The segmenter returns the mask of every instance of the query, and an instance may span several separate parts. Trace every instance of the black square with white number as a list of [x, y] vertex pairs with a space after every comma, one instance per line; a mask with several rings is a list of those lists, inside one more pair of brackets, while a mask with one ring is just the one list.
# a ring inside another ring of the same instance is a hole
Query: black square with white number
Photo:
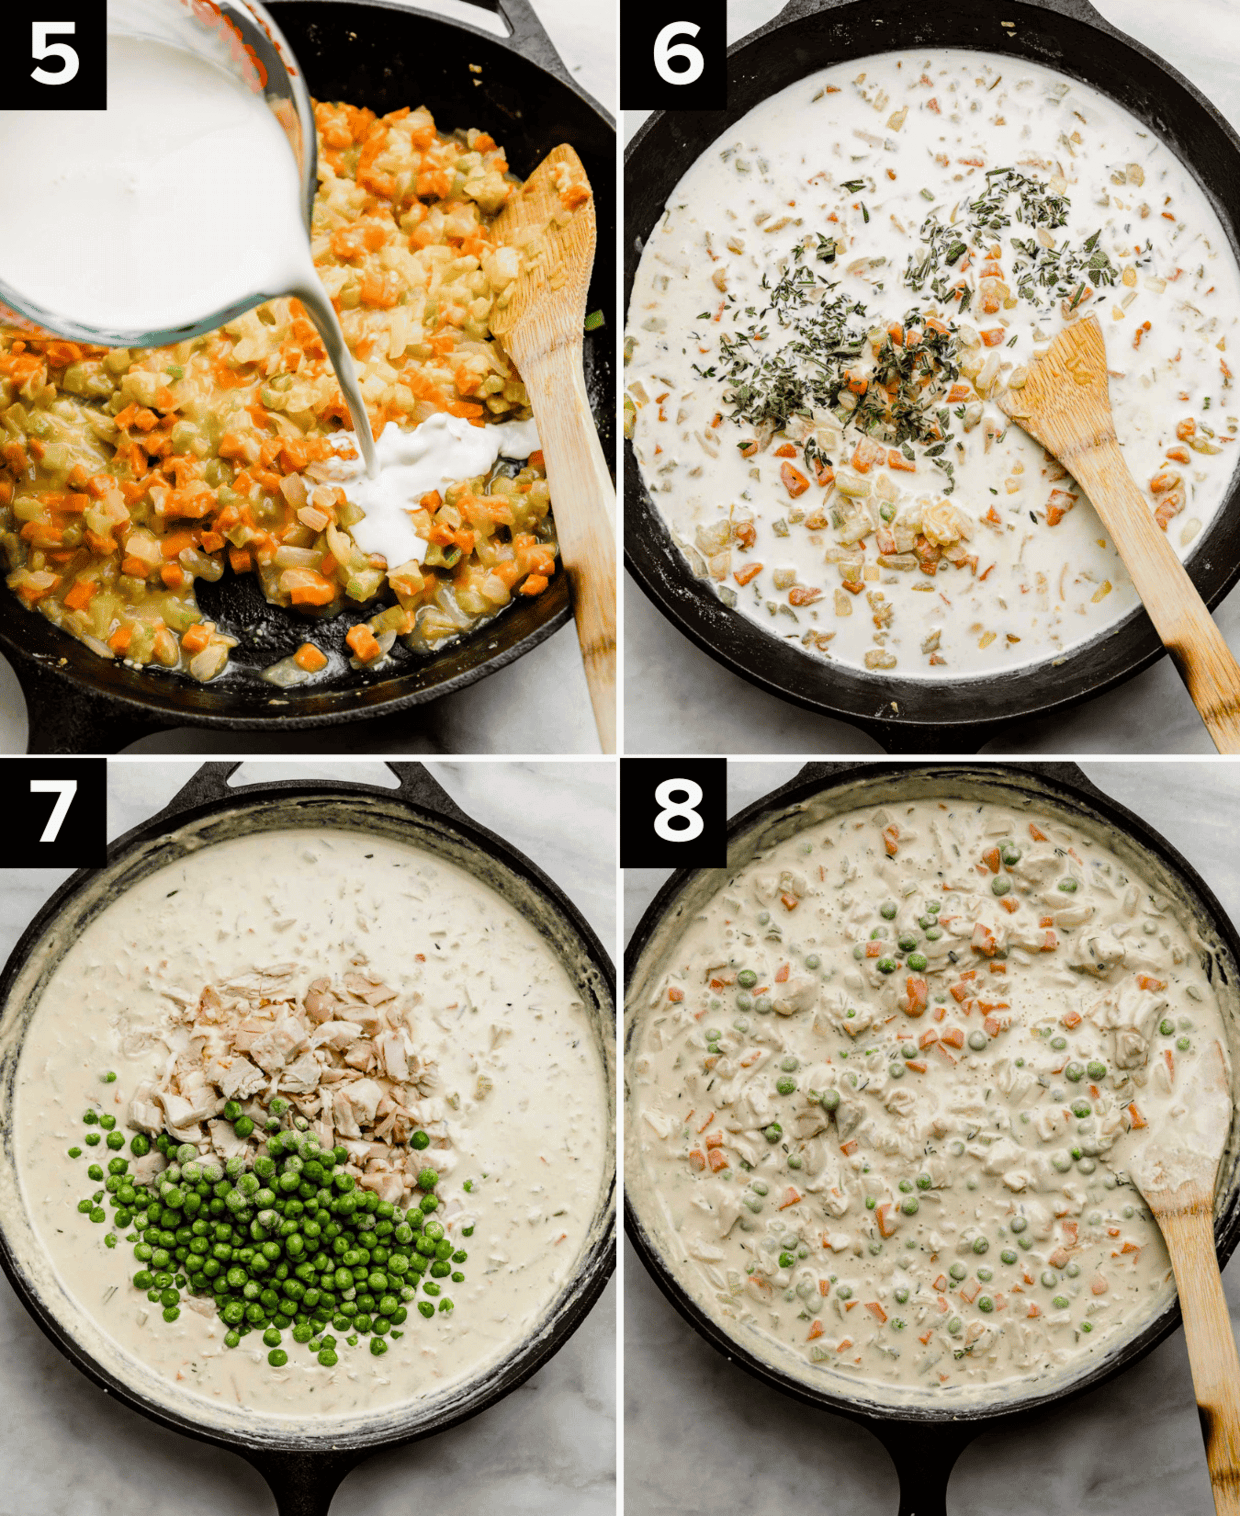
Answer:
[[625, 758], [621, 760], [621, 827], [620, 864], [625, 868], [668, 867], [719, 867], [727, 864], [726, 808], [727, 780], [726, 759]]
[[106, 110], [107, 101], [107, 0], [35, 0], [29, 5], [15, 9], [4, 28], [6, 79], [0, 110]]
[[671, 0], [671, 4], [656, 6], [622, 4], [620, 17], [621, 37], [621, 104], [624, 109], [653, 110], [723, 110], [727, 104], [727, 9], [723, 0]]
[[54, 867], [59, 868], [101, 867], [106, 861], [107, 770], [105, 758], [57, 759], [37, 757], [15, 757], [0, 759], [0, 783], [7, 800], [8, 819], [0, 837], [0, 868]]

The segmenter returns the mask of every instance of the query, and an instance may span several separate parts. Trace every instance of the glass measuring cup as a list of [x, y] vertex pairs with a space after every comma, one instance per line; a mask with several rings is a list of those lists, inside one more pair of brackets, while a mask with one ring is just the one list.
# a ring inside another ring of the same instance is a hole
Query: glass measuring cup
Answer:
[[[290, 169], [300, 180], [299, 205], [308, 236], [316, 186], [316, 138], [313, 111], [305, 81], [293, 52], [261, 0], [108, 0], [108, 34], [156, 42], [203, 59], [235, 78], [243, 87], [261, 95], [288, 140], [293, 157]], [[284, 289], [252, 290], [181, 325], [143, 330], [110, 328], [77, 320], [70, 312], [49, 309], [0, 277], [0, 300], [10, 311], [0, 311], [0, 324], [22, 327], [32, 325], [46, 332], [86, 343], [120, 347], [148, 347], [169, 345], [213, 330], [265, 300], [287, 293]]]

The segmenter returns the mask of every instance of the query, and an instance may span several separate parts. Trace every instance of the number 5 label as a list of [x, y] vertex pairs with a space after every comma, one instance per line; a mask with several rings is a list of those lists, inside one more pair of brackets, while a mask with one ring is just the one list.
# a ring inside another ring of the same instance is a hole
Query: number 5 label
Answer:
[[620, 859], [622, 867], [718, 867], [727, 863], [726, 806], [727, 775], [725, 759], [627, 759], [621, 759], [621, 836]]
[[104, 110], [107, 102], [106, 0], [34, 0], [21, 8], [25, 14], [12, 31], [6, 32], [8, 75], [2, 109], [42, 110]]
[[655, 8], [621, 6], [621, 106], [627, 109], [722, 110], [727, 104], [726, 7], [722, 0], [672, 0], [660, 15]]
[[10, 821], [0, 842], [0, 866], [7, 868], [73, 868], [101, 866], [106, 860], [107, 766], [104, 758], [56, 759], [37, 757], [17, 757], [0, 759], [0, 778], [10, 802]]

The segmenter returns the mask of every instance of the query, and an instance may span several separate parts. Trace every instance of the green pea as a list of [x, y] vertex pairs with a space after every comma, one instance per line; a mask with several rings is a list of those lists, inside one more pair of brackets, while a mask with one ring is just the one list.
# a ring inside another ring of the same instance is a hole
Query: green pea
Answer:
[[939, 927], [935, 926], [927, 929], [926, 936], [929, 941], [937, 941], [941, 939], [943, 935], [943, 931]]
[[1058, 1051], [1064, 1050], [1067, 1046], [1066, 1039], [1061, 1036], [1057, 1036], [1052, 1039], [1051, 1043], [1051, 1047]]
[[1013, 844], [1003, 843], [1000, 849], [1000, 855], [1004, 864], [1010, 867], [1019, 862], [1022, 855], [1020, 849]]
[[911, 953], [917, 946], [917, 938], [906, 933], [901, 935], [898, 940], [898, 946], [903, 953]]
[[773, 1001], [771, 997], [767, 995], [760, 995], [755, 998], [753, 1004], [753, 1009], [760, 1014], [769, 1014], [773, 1008]]
[[960, 1316], [951, 1316], [947, 1323], [947, 1330], [950, 1335], [956, 1335], [961, 1331], [962, 1323]]
[[906, 1304], [909, 1298], [909, 1290], [903, 1286], [895, 1290], [895, 1298], [898, 1304]]
[[752, 1010], [754, 1003], [754, 997], [746, 991], [739, 991], [734, 998], [734, 1004], [737, 1009], [742, 1012]]
[[715, 1028], [711, 1028], [706, 1031], [705, 1035], [707, 1042], [716, 1042], [722, 1037], [722, 1030]]
[[[992, 881], [992, 892], [997, 896], [1004, 896], [1011, 890], [1011, 882], [1009, 878], [1003, 875], [996, 875]], [[990, 1308], [993, 1309], [993, 1301]]]
[[965, 1278], [967, 1271], [964, 1265], [959, 1263], [953, 1263], [948, 1270], [950, 1277], [955, 1281], [959, 1282]]
[[1067, 877], [1059, 881], [1057, 887], [1061, 891], [1067, 893], [1075, 893], [1078, 888], [1078, 881], [1071, 877]]
[[1175, 1026], [1172, 1020], [1165, 1018], [1160, 1021], [1158, 1031], [1165, 1036], [1171, 1036], [1175, 1031]]
[[1176, 1039], [1176, 1048], [1181, 1051], [1186, 1051], [1190, 1048], [1191, 1044], [1190, 1038], [1186, 1036], [1182, 1036]]
[[743, 989], [751, 989], [756, 985], [758, 976], [756, 972], [748, 969], [744, 969], [737, 974], [737, 982]]
[[806, 969], [817, 970], [821, 964], [821, 959], [819, 955], [815, 953], [807, 954], [804, 960]]
[[880, 913], [883, 918], [887, 920], [892, 920], [896, 917], [898, 909], [897, 905], [893, 902], [888, 902], [884, 903], [880, 908]]
[[906, 1215], [913, 1216], [919, 1211], [919, 1201], [915, 1196], [911, 1196], [902, 1202], [901, 1207], [901, 1211]]
[[1000, 1253], [1001, 1261], [1007, 1265], [1011, 1265], [1017, 1262], [1018, 1255], [1014, 1250], [1006, 1249]]
[[979, 1310], [985, 1313], [993, 1312], [995, 1307], [995, 1303], [992, 1297], [986, 1294], [981, 1294], [977, 1299], [976, 1303]]
[[1057, 1309], [1066, 1309], [1070, 1303], [1068, 1298], [1063, 1295], [1057, 1295], [1052, 1298], [1052, 1306]]
[[821, 1094], [820, 1101], [823, 1109], [830, 1113], [836, 1111], [840, 1103], [840, 1095], [838, 1090], [834, 1089], [828, 1089]]
[[932, 1186], [933, 1181], [930, 1175], [923, 1173], [918, 1176], [916, 1180], [917, 1188], [924, 1191], [929, 1190]]
[[776, 1081], [776, 1088], [779, 1094], [786, 1096], [794, 1092], [797, 1088], [797, 1081], [789, 1077], [785, 1076]]
[[888, 1065], [888, 1073], [891, 1078], [896, 1079], [903, 1078], [905, 1071], [904, 1065], [893, 1062]]
[[1078, 1062], [1073, 1061], [1068, 1063], [1064, 1070], [1064, 1074], [1067, 1079], [1072, 1082], [1078, 1082], [1084, 1077], [1085, 1071], [1085, 1067]]
[[1019, 1215], [1011, 1219], [1010, 1228], [1013, 1232], [1018, 1234], [1025, 1231], [1028, 1225], [1027, 1218]]
[[972, 1249], [975, 1254], [983, 1254], [987, 1252], [989, 1247], [989, 1241], [983, 1236], [974, 1237], [972, 1244]]
[[1078, 1100], [1073, 1103], [1071, 1107], [1073, 1115], [1079, 1119], [1083, 1119], [1092, 1113], [1092, 1106], [1088, 1101], [1082, 1100]]
[[876, 966], [879, 971], [884, 974], [889, 974], [895, 972], [898, 966], [897, 961], [893, 958], [885, 956], [879, 958], [876, 962]]
[[919, 972], [925, 970], [928, 964], [928, 960], [925, 955], [919, 952], [914, 952], [909, 954], [907, 961], [907, 965], [909, 969]]
[[778, 1142], [783, 1134], [782, 1126], [777, 1122], [773, 1122], [764, 1129], [764, 1135], [769, 1143], [774, 1144]]
[[988, 1045], [989, 1040], [985, 1032], [976, 1029], [969, 1033], [967, 1041], [970, 1048], [975, 1051], [980, 1051], [985, 1049]]
[[1097, 1060], [1091, 1060], [1087, 1066], [1087, 1071], [1091, 1079], [1095, 1081], [1102, 1079], [1106, 1076], [1107, 1070], [1105, 1063]]

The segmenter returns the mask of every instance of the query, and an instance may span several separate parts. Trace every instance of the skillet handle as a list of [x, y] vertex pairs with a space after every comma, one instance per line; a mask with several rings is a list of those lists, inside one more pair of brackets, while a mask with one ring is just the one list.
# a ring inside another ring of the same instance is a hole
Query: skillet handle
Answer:
[[[497, 39], [490, 31], [480, 33], [490, 40], [497, 41], [565, 81], [578, 93], [582, 93], [580, 85], [573, 78], [551, 39], [528, 0], [469, 0], [470, 3], [499, 16], [509, 30], [509, 36]], [[427, 4], [425, 9], [432, 14], [434, 6]], [[409, 8], [416, 10], [422, 8], [415, 4]]]
[[278, 1516], [326, 1516], [340, 1484], [365, 1455], [362, 1451], [342, 1450], [302, 1453], [240, 1450], [267, 1483], [275, 1500]]
[[433, 776], [423, 763], [415, 762], [389, 761], [387, 765], [400, 781], [398, 793], [403, 800], [448, 817], [474, 825], [473, 819], [456, 803], [448, 792]]
[[157, 815], [152, 817], [153, 821], [169, 819], [189, 810], [225, 797], [230, 793], [229, 779], [241, 766], [240, 760], [203, 763]]
[[10, 660], [25, 699], [28, 721], [27, 753], [35, 754], [115, 754], [139, 739], [168, 729], [175, 723], [137, 713], [136, 709], [103, 693], [95, 695], [76, 688], [53, 668], [10, 653]]
[[[782, 10], [770, 21], [741, 40], [746, 43], [756, 37], [815, 15], [850, 4], [854, 0], [789, 0]], [[1121, 35], [1088, 0], [1028, 0], [1036, 8], [1052, 11], [1115, 35]]]
[[976, 1434], [976, 1429], [967, 1423], [945, 1422], [898, 1422], [870, 1426], [889, 1453], [896, 1468], [900, 1487], [899, 1516], [947, 1516], [946, 1493], [952, 1470], [961, 1453]]

